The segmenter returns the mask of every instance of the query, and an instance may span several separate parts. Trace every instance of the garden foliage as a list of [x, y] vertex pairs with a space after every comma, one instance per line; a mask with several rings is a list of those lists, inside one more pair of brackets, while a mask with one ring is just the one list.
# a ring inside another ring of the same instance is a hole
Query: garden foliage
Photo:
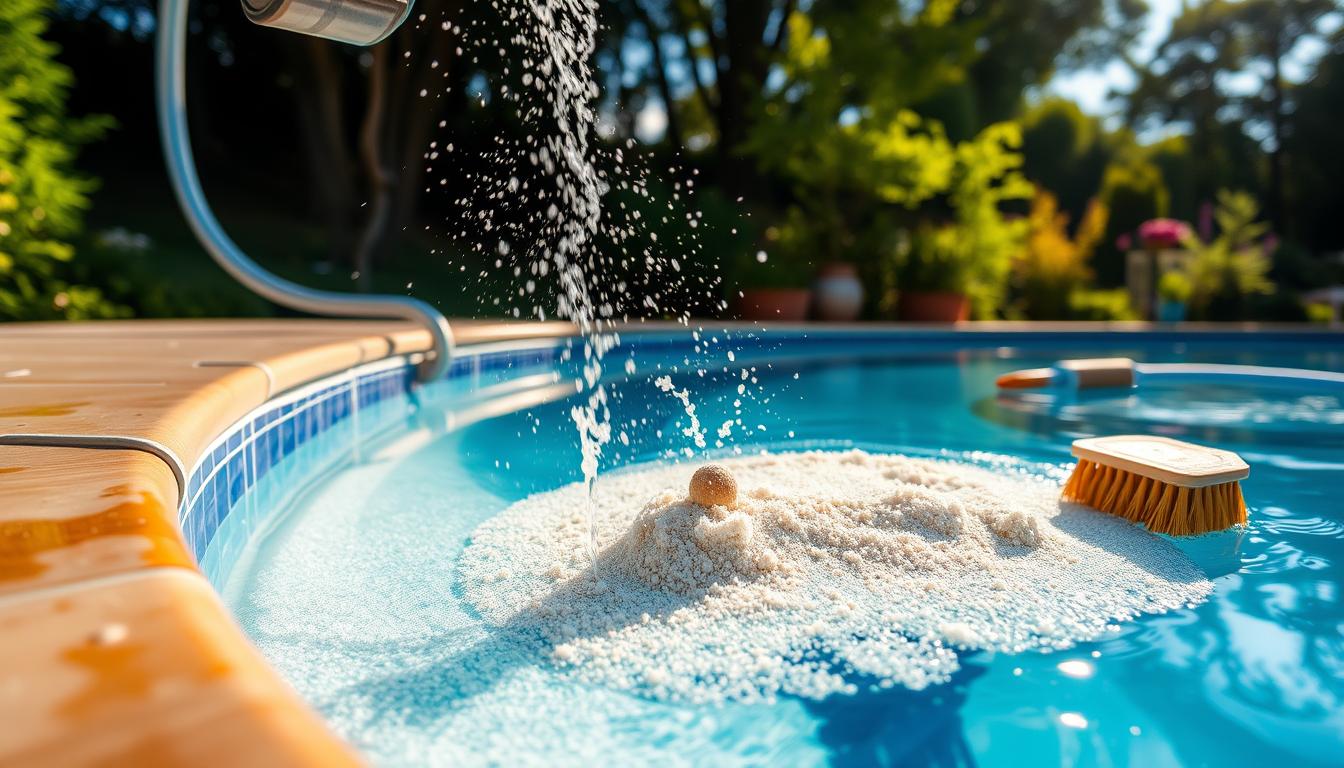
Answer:
[[[950, 291], [969, 295], [975, 316], [993, 316], [1002, 301], [1012, 259], [1026, 233], [1025, 223], [1005, 217], [1004, 203], [1029, 197], [1032, 189], [1021, 173], [1021, 129], [1013, 121], [991, 124], [966, 141], [952, 140], [942, 122], [919, 115], [910, 106], [965, 76], [965, 66], [975, 59], [975, 24], [952, 25], [953, 3], [928, 3], [919, 14], [905, 14], [889, 4], [869, 3], [864, 13], [792, 14], [783, 68], [786, 80], [765, 110], [770, 119], [758, 124], [747, 146], [765, 172], [789, 181], [794, 197], [780, 224], [766, 231], [769, 246], [796, 263], [809, 256], [814, 264], [830, 261], [856, 262], [872, 284], [880, 285], [879, 306], [888, 307], [904, 291]], [[803, 270], [794, 280], [805, 284], [809, 275]]]
[[1190, 303], [1195, 316], [1204, 319], [1228, 319], [1240, 316], [1244, 300], [1252, 295], [1272, 293], [1274, 287], [1268, 276], [1271, 265], [1265, 237], [1269, 230], [1268, 225], [1258, 221], [1259, 211], [1255, 198], [1244, 192], [1219, 191], [1216, 218], [1219, 235], [1206, 242], [1193, 234], [1186, 239], [1185, 247], [1192, 255], [1187, 271], [1190, 284]]
[[0, 319], [77, 319], [118, 316], [122, 310], [105, 300], [98, 290], [68, 283], [63, 266], [75, 256], [69, 240], [79, 233], [94, 182], [73, 170], [76, 148], [101, 134], [109, 122], [100, 118], [73, 119], [66, 114], [66, 95], [73, 79], [70, 70], [55, 60], [56, 46], [43, 38], [52, 0], [4, 0], [0, 5]]
[[1027, 318], [1062, 319], [1072, 316], [1073, 296], [1089, 286], [1093, 277], [1089, 263], [1093, 253], [1107, 232], [1108, 208], [1095, 197], [1085, 210], [1074, 234], [1069, 233], [1070, 216], [1059, 209], [1058, 200], [1050, 191], [1037, 188], [1028, 219], [1030, 229], [1025, 245], [1017, 254], [1013, 266], [1013, 286], [1015, 297], [1012, 307], [1012, 315]]

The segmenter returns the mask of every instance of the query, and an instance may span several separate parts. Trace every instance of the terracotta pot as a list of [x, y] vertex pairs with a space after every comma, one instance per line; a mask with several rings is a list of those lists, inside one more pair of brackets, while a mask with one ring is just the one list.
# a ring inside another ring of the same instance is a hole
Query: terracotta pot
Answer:
[[901, 320], [917, 322], [932, 322], [949, 323], [969, 320], [969, 300], [964, 294], [949, 292], [901, 292], [899, 302], [899, 316]]
[[807, 318], [812, 292], [807, 289], [745, 289], [739, 301], [739, 313], [742, 319], [765, 321], [802, 321]]
[[863, 306], [864, 290], [856, 269], [852, 263], [834, 262], [822, 266], [813, 285], [814, 307], [815, 315], [819, 320], [835, 322], [852, 322], [858, 318]]

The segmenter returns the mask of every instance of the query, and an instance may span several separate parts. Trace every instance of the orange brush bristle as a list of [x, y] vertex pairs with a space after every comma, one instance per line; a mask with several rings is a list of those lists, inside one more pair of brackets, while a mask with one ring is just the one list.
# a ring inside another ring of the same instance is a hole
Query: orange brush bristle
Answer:
[[1197, 535], [1244, 524], [1248, 515], [1238, 481], [1249, 475], [1249, 468], [1236, 454], [1161, 437], [1145, 436], [1116, 436], [1075, 441], [1072, 452], [1080, 459], [1061, 494], [1064, 501], [1080, 503], [1145, 526], [1152, 532], [1180, 536]]

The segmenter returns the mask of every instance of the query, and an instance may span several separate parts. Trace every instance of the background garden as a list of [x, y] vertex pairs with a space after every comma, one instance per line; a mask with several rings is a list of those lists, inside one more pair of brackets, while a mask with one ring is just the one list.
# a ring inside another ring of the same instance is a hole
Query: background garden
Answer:
[[[1324, 288], [1344, 283], [1344, 179], [1344, 5], [1334, 0], [645, 0], [600, 0], [599, 50], [603, 157], [623, 149], [648, 168], [651, 197], [614, 193], [612, 209], [640, 217], [666, 243], [699, 243], [684, 254], [691, 269], [722, 270], [720, 295], [680, 297], [703, 316], [750, 314], [815, 285], [810, 312], [837, 317], [817, 277], [864, 288], [855, 310], [864, 319], [940, 319], [963, 312], [974, 318], [1071, 319], [1325, 320]], [[502, 316], [515, 284], [491, 250], [461, 247], [482, 234], [466, 198], [498, 148], [527, 130], [502, 92], [520, 76], [507, 51], [506, 1], [417, 0], [418, 20], [375, 49], [357, 49], [252, 26], [233, 0], [194, 1], [188, 95], [199, 162], [223, 223], [245, 249], [279, 274], [321, 287], [414, 293], [454, 315]], [[6, 0], [0, 4], [0, 320], [274, 314], [279, 311], [236, 286], [200, 250], [180, 219], [163, 170], [152, 101], [154, 4], [140, 0]], [[446, 156], [427, 173], [425, 158], [432, 150]], [[669, 200], [701, 217], [667, 213]], [[632, 291], [651, 284], [632, 273]], [[391, 215], [370, 217], [371, 201]]]

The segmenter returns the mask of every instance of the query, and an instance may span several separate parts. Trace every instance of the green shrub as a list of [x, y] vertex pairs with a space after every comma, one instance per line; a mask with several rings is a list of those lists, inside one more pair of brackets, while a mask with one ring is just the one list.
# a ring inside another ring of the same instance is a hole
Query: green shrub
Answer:
[[1124, 289], [1078, 289], [1069, 294], [1070, 318], [1080, 320], [1103, 321], [1120, 321], [1137, 319], [1129, 300], [1128, 292]]
[[1319, 324], [1330, 324], [1334, 319], [1334, 313], [1333, 309], [1329, 304], [1321, 303], [1310, 303], [1303, 306], [1307, 320], [1312, 323]]
[[1024, 246], [1030, 227], [1025, 219], [1005, 216], [1003, 204], [1031, 198], [1034, 188], [1021, 176], [1020, 129], [1014, 122], [990, 125], [972, 140], [949, 146], [946, 188], [938, 191], [952, 215], [939, 219], [929, 216], [914, 228], [907, 245], [903, 242], [892, 256], [895, 265], [891, 270], [896, 291], [931, 291], [963, 293], [970, 301], [972, 317], [983, 320], [996, 317], [1003, 308], [1014, 258]]
[[75, 255], [69, 240], [78, 235], [94, 181], [78, 175], [73, 168], [76, 147], [97, 137], [109, 125], [105, 118], [72, 119], [66, 115], [66, 97], [72, 78], [70, 70], [55, 61], [56, 46], [42, 37], [48, 27], [44, 14], [54, 4], [52, 0], [5, 0], [0, 5], [0, 319], [81, 319], [124, 316], [128, 311], [106, 300], [99, 290], [70, 284], [65, 266]]
[[1218, 236], [1206, 243], [1192, 234], [1183, 245], [1193, 254], [1187, 269], [1191, 284], [1191, 307], [1197, 318], [1209, 320], [1244, 319], [1247, 313], [1247, 296], [1273, 294], [1274, 284], [1267, 278], [1271, 264], [1263, 239], [1268, 230], [1268, 225], [1256, 221], [1259, 211], [1254, 198], [1243, 192], [1220, 191], [1218, 195], [1218, 206], [1215, 217], [1219, 230]]
[[1190, 279], [1181, 271], [1169, 271], [1159, 279], [1157, 290], [1158, 296], [1165, 301], [1177, 303], [1184, 303], [1189, 301], [1192, 291], [1192, 285]]

